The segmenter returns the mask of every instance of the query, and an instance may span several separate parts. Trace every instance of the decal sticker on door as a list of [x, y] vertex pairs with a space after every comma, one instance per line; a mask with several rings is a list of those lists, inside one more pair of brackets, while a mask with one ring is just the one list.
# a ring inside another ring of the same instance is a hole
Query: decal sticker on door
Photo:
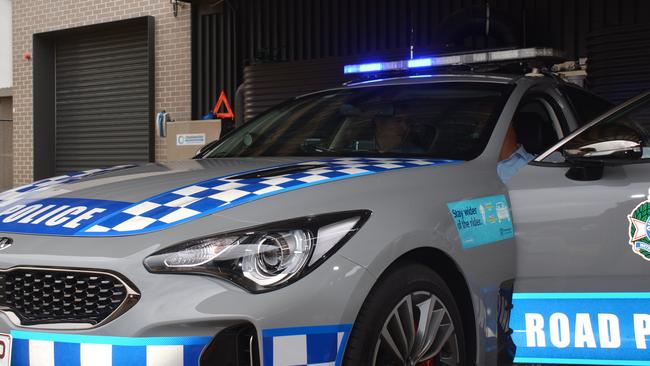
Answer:
[[650, 261], [650, 188], [649, 190], [647, 200], [637, 206], [628, 217], [629, 223], [629, 243], [632, 247], [633, 251], [646, 260]]
[[508, 202], [504, 195], [496, 195], [492, 196], [448, 203], [447, 206], [457, 229], [462, 247], [467, 249], [514, 237], [514, 232]]

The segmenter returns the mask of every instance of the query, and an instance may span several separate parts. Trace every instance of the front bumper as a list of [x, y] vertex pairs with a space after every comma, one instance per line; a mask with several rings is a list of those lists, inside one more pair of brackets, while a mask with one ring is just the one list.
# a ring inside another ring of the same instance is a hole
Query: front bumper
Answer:
[[[227, 282], [204, 276], [151, 274], [141, 266], [130, 266], [128, 273], [120, 272], [135, 284], [142, 294], [138, 303], [125, 313], [107, 324], [91, 329], [74, 331], [33, 327], [18, 327], [4, 314], [0, 314], [0, 333], [12, 334], [12, 366], [136, 365], [175, 366], [198, 365], [202, 352], [205, 359], [210, 359], [209, 353], [224, 352], [235, 343], [220, 340], [219, 336], [236, 327], [252, 327], [259, 346], [252, 350], [258, 354], [263, 366], [274, 366], [325, 363], [339, 365], [351, 327], [364, 300], [375, 280], [364, 268], [339, 255], [335, 255], [305, 277], [289, 286], [265, 294], [251, 294]], [[249, 365], [249, 360], [242, 360], [241, 365]]]

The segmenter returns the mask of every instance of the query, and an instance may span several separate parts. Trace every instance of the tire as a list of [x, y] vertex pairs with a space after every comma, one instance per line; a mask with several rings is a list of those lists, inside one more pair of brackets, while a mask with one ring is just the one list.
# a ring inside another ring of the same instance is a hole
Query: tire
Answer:
[[[365, 302], [353, 327], [344, 357], [343, 366], [418, 366], [445, 365], [466, 366], [466, 345], [460, 313], [449, 288], [436, 272], [421, 264], [407, 263], [392, 270], [375, 285]], [[430, 316], [425, 319], [421, 315], [433, 308]], [[421, 328], [427, 328], [430, 332], [417, 332]], [[408, 318], [413, 321], [403, 321]]]

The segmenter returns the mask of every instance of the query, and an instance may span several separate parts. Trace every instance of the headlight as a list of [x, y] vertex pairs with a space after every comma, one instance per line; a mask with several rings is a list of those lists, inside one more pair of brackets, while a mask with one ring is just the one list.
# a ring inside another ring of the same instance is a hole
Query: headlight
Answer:
[[252, 292], [263, 292], [283, 286], [307, 274], [325, 260], [356, 233], [371, 215], [369, 210], [360, 210], [326, 214], [289, 220], [222, 234], [190, 240], [157, 252], [146, 258], [144, 264], [149, 271], [156, 273], [189, 273], [210, 275], [228, 280]]

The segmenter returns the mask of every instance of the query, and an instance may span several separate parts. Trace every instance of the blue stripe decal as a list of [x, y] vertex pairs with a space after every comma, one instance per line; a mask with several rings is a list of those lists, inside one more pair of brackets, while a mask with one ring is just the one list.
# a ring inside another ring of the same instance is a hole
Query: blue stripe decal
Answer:
[[204, 345], [210, 342], [211, 337], [196, 336], [190, 337], [144, 337], [140, 338], [105, 336], [93, 336], [69, 334], [65, 334], [38, 332], [35, 332], [12, 330], [11, 334], [14, 339], [27, 340], [36, 340], [60, 342], [66, 343], [101, 344], [108, 344], [116, 346], [140, 346], [173, 345]]
[[540, 299], [580, 299], [584, 300], [589, 299], [650, 299], [650, 293], [634, 292], [614, 292], [610, 293], [513, 293], [513, 300]]
[[13, 338], [12, 341], [11, 358], [12, 356], [11, 366], [30, 366], [29, 349], [29, 341], [22, 339], [17, 339]]
[[[145, 366], [157, 360], [168, 359], [178, 360], [178, 363], [164, 363], [170, 366], [197, 366], [203, 348], [211, 341], [212, 337], [162, 337], [140, 338], [77, 335], [18, 331], [12, 331], [12, 366], [41, 366], [36, 364], [39, 360], [30, 360], [30, 354], [38, 355], [39, 359], [56, 366], [78, 366], [82, 364], [91, 364], [95, 362], [117, 366]], [[105, 357], [110, 359], [104, 359], [100, 360], [96, 357]]]
[[[114, 344], [112, 355], [112, 365], [129, 366], [146, 366], [146, 347], [130, 346], [115, 346]], [[191, 365], [191, 363], [186, 363], [187, 365]]]
[[185, 346], [184, 349], [183, 360], [184, 358], [184, 365], [198, 365], [198, 361], [202, 352], [205, 347], [204, 345], [191, 345], [189, 346]]
[[107, 170], [56, 178], [0, 194], [0, 232], [9, 232], [45, 235], [108, 237], [142, 234], [162, 230], [256, 200], [304, 188], [347, 179], [410, 168], [430, 167], [455, 163], [459, 161], [406, 158], [338, 158], [283, 165], [256, 170], [245, 173], [260, 172], [280, 167], [309, 166], [306, 170], [277, 176], [236, 179], [241, 173], [210, 179], [160, 194], [140, 202], [134, 203], [80, 199], [58, 198], [34, 199], [31, 193], [43, 191], [59, 185], [72, 183]]
[[80, 353], [80, 345], [72, 343], [58, 343], [58, 342], [54, 344], [54, 365], [76, 366], [81, 366]]
[[302, 327], [271, 329], [262, 330], [263, 360], [263, 366], [304, 365], [333, 363], [337, 365], [341, 365], [345, 348], [352, 325], [347, 323], [340, 325], [333, 325]]
[[607, 365], [605, 366], [614, 365], [643, 366], [650, 366], [650, 361], [637, 361], [615, 360], [608, 360], [586, 359], [577, 360], [573, 359], [551, 358], [550, 359], [544, 358], [538, 358], [516, 357], [514, 361], [515, 363], [538, 364], [569, 364], [592, 365]]
[[650, 293], [613, 292], [615, 293], [513, 293], [513, 307], [510, 318], [510, 327], [513, 331], [512, 339], [516, 346], [515, 363], [579, 364], [588, 365], [650, 365]]
[[325, 334], [330, 333], [345, 332], [351, 330], [351, 324], [345, 324], [341, 325], [329, 325], [319, 326], [301, 327], [283, 328], [267, 329], [263, 330], [263, 337], [271, 337], [286, 336], [308, 334]]
[[274, 355], [273, 342], [273, 337], [263, 337], [262, 345], [263, 347], [263, 366], [272, 366], [273, 364]]
[[307, 363], [310, 364], [326, 363], [336, 359], [338, 352], [337, 337], [337, 333], [320, 333], [316, 334], [307, 334], [307, 350], [309, 350], [307, 354]]
[[341, 342], [341, 346], [339, 348], [336, 359], [335, 365], [342, 365], [343, 361], [343, 358], [346, 346], [350, 335], [351, 325], [350, 325], [346, 331], [345, 331]]

